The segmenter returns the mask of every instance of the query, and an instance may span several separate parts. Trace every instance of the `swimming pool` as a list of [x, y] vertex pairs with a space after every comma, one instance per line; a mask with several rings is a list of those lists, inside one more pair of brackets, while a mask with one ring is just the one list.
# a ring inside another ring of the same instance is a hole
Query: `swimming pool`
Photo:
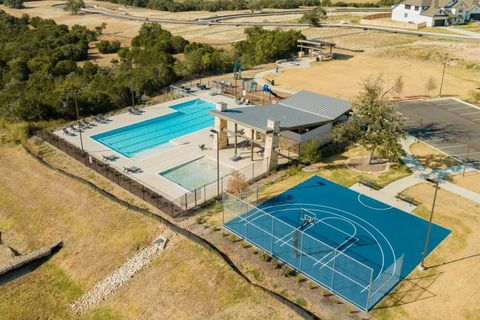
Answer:
[[92, 139], [118, 152], [127, 157], [131, 157], [141, 152], [167, 143], [173, 139], [177, 138], [208, 127], [213, 125], [214, 119], [208, 112], [216, 107], [214, 104], [198, 99], [178, 104], [170, 107], [176, 112], [162, 116], [92, 136]]
[[[192, 191], [207, 184], [214, 182], [217, 178], [217, 170], [215, 161], [213, 161], [207, 158], [201, 158], [196, 160], [180, 165], [160, 173], [160, 175], [190, 191]], [[226, 176], [227, 172], [220, 165], [220, 177]]]

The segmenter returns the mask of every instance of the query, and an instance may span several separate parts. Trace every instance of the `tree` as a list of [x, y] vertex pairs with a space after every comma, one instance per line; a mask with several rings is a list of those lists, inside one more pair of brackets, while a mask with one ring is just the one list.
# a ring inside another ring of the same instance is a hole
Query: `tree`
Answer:
[[430, 92], [436, 89], [437, 87], [437, 85], [435, 79], [432, 77], [430, 77], [425, 84], [425, 89], [427, 94], [430, 95]]
[[396, 97], [400, 96], [403, 91], [404, 85], [403, 77], [401, 74], [395, 81], [395, 82], [392, 88], [392, 92]]
[[317, 6], [313, 11], [305, 13], [302, 17], [299, 22], [302, 23], [308, 23], [312, 26], [316, 27], [320, 26], [320, 22], [321, 20], [326, 18], [327, 14], [324, 8], [320, 6]]
[[116, 40], [112, 41], [100, 40], [96, 45], [100, 53], [105, 54], [115, 53], [118, 52], [121, 46], [121, 44], [120, 42]]
[[64, 11], [68, 11], [73, 14], [75, 15], [79, 13], [82, 8], [85, 8], [85, 4], [83, 0], [67, 0], [66, 5], [65, 3]]
[[106, 22], [102, 22], [101, 25], [97, 26], [95, 28], [94, 27], [95, 33], [97, 36], [102, 34], [104, 29], [106, 28], [107, 24]]
[[318, 162], [320, 159], [319, 147], [319, 143], [315, 140], [311, 139], [312, 140], [309, 140], [302, 146], [301, 153], [300, 157], [301, 161], [307, 164], [312, 164]]
[[238, 171], [232, 171], [231, 176], [228, 182], [227, 189], [228, 192], [234, 195], [239, 195], [247, 190], [248, 184], [245, 177]]
[[20, 9], [24, 8], [24, 0], [3, 0], [4, 6], [10, 7], [11, 8]]
[[374, 79], [367, 79], [362, 84], [362, 90], [353, 103], [354, 112], [350, 120], [336, 126], [333, 131], [333, 136], [338, 140], [343, 142], [352, 141], [358, 143], [370, 152], [368, 161], [370, 165], [376, 150], [379, 155], [391, 161], [398, 161], [400, 157], [405, 153], [399, 141], [405, 136], [403, 128], [403, 120], [397, 113], [386, 97], [391, 90], [383, 91], [383, 78], [380, 76]]

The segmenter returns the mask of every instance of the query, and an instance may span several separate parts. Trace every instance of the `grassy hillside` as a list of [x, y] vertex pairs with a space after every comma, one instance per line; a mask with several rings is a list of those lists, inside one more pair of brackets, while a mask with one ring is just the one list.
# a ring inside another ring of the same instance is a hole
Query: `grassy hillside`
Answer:
[[[46, 262], [27, 274], [5, 283], [0, 282], [0, 319], [69, 319], [76, 318], [70, 311], [69, 305], [95, 284], [119, 266], [139, 249], [150, 243], [163, 227], [160, 223], [116, 205], [95, 193], [83, 185], [42, 166], [25, 153], [22, 148], [5, 143], [4, 136], [0, 130], [0, 184], [0, 227], [5, 243], [23, 253], [29, 252], [58, 240], [64, 240], [64, 248]], [[182, 318], [193, 318], [216, 314], [220, 320], [244, 312], [247, 318], [269, 319], [296, 318], [291, 311], [247, 283], [235, 273], [221, 260], [213, 254], [183, 238], [175, 236], [176, 240], [170, 243], [166, 252], [155, 260], [152, 266], [141, 272], [126, 286], [100, 306], [80, 318], [85, 319], [136, 319], [163, 318], [169, 315], [178, 315]]]

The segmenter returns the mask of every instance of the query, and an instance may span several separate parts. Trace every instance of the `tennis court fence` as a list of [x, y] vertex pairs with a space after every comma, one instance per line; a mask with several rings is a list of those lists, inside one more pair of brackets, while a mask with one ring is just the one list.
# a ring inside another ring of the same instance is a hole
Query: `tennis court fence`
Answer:
[[[391, 265], [383, 270], [380, 274], [364, 263], [344, 253], [341, 247], [334, 247], [275, 217], [269, 213], [229, 193], [224, 193], [222, 198], [223, 206], [223, 227], [277, 259], [290, 266], [297, 272], [305, 276], [360, 309], [367, 312], [372, 308], [400, 281], [401, 271], [403, 264], [403, 256], [398, 259]], [[294, 236], [296, 240], [292, 244], [291, 240]]]

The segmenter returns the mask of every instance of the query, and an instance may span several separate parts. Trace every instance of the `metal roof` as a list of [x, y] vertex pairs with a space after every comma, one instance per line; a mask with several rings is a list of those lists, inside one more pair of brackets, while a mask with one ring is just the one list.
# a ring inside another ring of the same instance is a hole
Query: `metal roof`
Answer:
[[274, 104], [274, 105], [246, 107], [229, 109], [223, 111], [211, 110], [210, 114], [220, 117], [263, 132], [267, 132], [267, 122], [269, 119], [274, 120], [278, 120], [280, 123], [280, 130], [293, 129], [325, 123], [331, 121], [329, 118], [327, 118], [285, 106], [281, 104]]
[[334, 120], [352, 109], [352, 106], [350, 102], [332, 97], [323, 95], [308, 91], [303, 90], [280, 102], [279, 104], [315, 115], [326, 118], [330, 120]]
[[308, 40], [302, 39], [297, 40], [298, 43], [303, 43], [315, 45], [323, 45], [332, 46], [336, 46], [336, 44], [332, 42], [325, 41], [320, 39], [312, 39]]
[[267, 132], [267, 121], [270, 119], [280, 121], [280, 130], [294, 129], [316, 125], [332, 121], [344, 114], [352, 109], [350, 102], [343, 100], [307, 91], [300, 91], [279, 103], [271, 105], [235, 108], [222, 111], [211, 110], [210, 114], [220, 117], [263, 132]]

